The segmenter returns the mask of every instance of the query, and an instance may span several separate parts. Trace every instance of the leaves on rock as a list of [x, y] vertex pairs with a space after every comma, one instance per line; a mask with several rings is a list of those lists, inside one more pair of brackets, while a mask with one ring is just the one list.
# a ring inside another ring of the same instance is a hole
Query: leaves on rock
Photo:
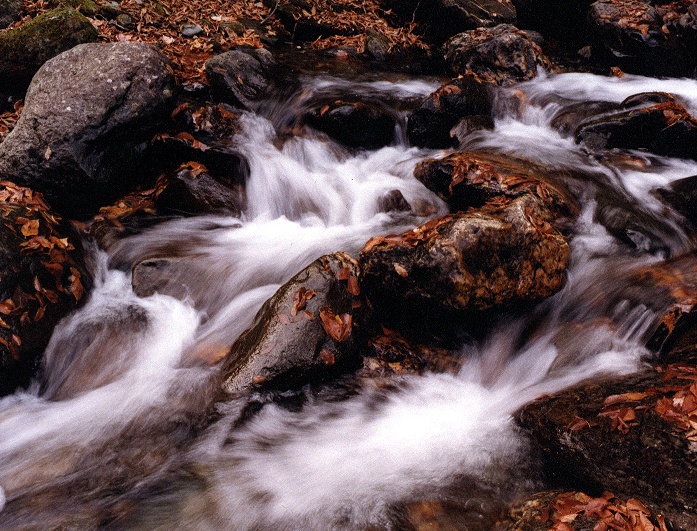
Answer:
[[346, 313], [339, 315], [335, 314], [329, 307], [324, 307], [320, 312], [320, 318], [325, 331], [334, 341], [341, 342], [347, 340], [351, 333], [353, 321], [351, 315]]
[[304, 287], [300, 287], [293, 295], [293, 305], [291, 309], [290, 314], [293, 316], [297, 315], [300, 311], [304, 310], [308, 301], [312, 299], [316, 294], [316, 290], [309, 290]]

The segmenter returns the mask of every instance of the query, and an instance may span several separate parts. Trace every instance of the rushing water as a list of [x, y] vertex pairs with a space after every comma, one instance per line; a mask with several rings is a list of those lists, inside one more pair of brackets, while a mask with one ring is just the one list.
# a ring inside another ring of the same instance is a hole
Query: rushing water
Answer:
[[[275, 132], [316, 93], [358, 91], [397, 105], [429, 94], [438, 84], [430, 81], [353, 83], [336, 78], [307, 79], [305, 89], [281, 103], [275, 102], [243, 116], [243, 133], [234, 139], [250, 164], [247, 211], [239, 218], [212, 216], [168, 221], [96, 253], [96, 285], [85, 307], [60, 323], [45, 354], [45, 377], [28, 390], [0, 400], [0, 529], [72, 528], [237, 530], [405, 528], [409, 503], [438, 499], [452, 509], [452, 524], [461, 529], [487, 529], [502, 502], [539, 486], [538, 468], [510, 416], [531, 399], [598, 375], [630, 373], [640, 366], [647, 332], [661, 309], [628, 288], [627, 272], [640, 265], [654, 263], [694, 247], [682, 220], [649, 192], [676, 179], [697, 174], [697, 163], [635, 154], [630, 163], [593, 157], [549, 126], [552, 116], [566, 105], [585, 100], [622, 101], [626, 96], [650, 90], [675, 93], [693, 113], [697, 112], [697, 81], [636, 78], [610, 79], [583, 74], [565, 74], [536, 80], [499, 92], [496, 129], [464, 137], [462, 146], [518, 155], [570, 172], [569, 185], [583, 201], [583, 211], [575, 225], [568, 285], [526, 318], [505, 318], [484, 341], [461, 346], [462, 367], [458, 373], [400, 377], [390, 382], [350, 379], [298, 393], [237, 399], [217, 408], [214, 424], [206, 427], [217, 368], [204, 363], [208, 353], [228, 347], [251, 323], [256, 310], [281, 285], [316, 257], [339, 249], [355, 254], [372, 235], [401, 231], [447, 211], [445, 205], [412, 177], [413, 168], [422, 158], [443, 153], [405, 147], [402, 129], [395, 130], [395, 146], [354, 154], [320, 137], [308, 135], [281, 140]], [[131, 289], [130, 269], [141, 260], [155, 256], [174, 259], [166, 293], [139, 299]], [[380, 212], [380, 199], [396, 188], [413, 207], [411, 214]], [[615, 237], [621, 228], [628, 238]]]

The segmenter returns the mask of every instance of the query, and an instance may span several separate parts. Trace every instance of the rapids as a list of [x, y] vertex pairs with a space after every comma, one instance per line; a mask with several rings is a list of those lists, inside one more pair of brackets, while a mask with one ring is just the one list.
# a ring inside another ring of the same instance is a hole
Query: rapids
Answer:
[[[355, 83], [333, 76], [307, 77], [299, 93], [244, 115], [236, 146], [249, 161], [248, 207], [240, 218], [208, 216], [167, 221], [120, 241], [107, 251], [94, 249], [96, 285], [86, 306], [60, 323], [45, 354], [44, 376], [30, 388], [0, 400], [0, 529], [143, 529], [252, 530], [403, 529], [405, 505], [438, 498], [451, 508], [451, 521], [458, 529], [489, 529], [496, 511], [515, 495], [540, 487], [540, 470], [526, 441], [513, 424], [512, 413], [534, 398], [600, 375], [631, 373], [648, 354], [645, 336], [660, 309], [630, 289], [626, 271], [695, 248], [683, 220], [650, 193], [652, 189], [697, 173], [697, 163], [636, 153], [633, 165], [595, 158], [549, 126], [554, 113], [568, 105], [585, 100], [619, 101], [638, 92], [663, 91], [677, 94], [693, 114], [697, 112], [697, 81], [559, 74], [499, 90], [495, 130], [471, 133], [462, 147], [514, 154], [569, 172], [569, 186], [584, 204], [571, 241], [572, 257], [566, 287], [526, 316], [502, 316], [487, 339], [462, 344], [460, 373], [400, 377], [389, 383], [347, 379], [293, 393], [252, 395], [209, 410], [217, 369], [200, 361], [207, 351], [224, 349], [250, 325], [257, 309], [276, 289], [315, 258], [338, 249], [356, 254], [372, 235], [401, 232], [447, 211], [446, 206], [411, 175], [422, 158], [446, 153], [406, 147], [402, 126], [395, 131], [395, 145], [371, 152], [351, 152], [317, 135], [282, 138], [276, 131], [316, 93], [358, 91], [396, 105], [428, 95], [439, 82], [381, 80]], [[175, 256], [178, 264], [170, 281], [180, 291], [139, 299], [131, 288], [130, 269], [143, 258]], [[378, 206], [382, 196], [397, 188], [414, 208], [412, 213], [383, 213]], [[625, 228], [627, 242], [612, 235]]]

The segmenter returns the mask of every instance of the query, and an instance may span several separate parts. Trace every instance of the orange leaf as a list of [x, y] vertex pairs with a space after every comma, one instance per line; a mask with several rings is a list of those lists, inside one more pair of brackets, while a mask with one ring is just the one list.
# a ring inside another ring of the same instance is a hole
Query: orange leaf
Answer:
[[39, 219], [30, 220], [22, 225], [21, 230], [22, 235], [26, 237], [38, 235], [39, 231]]
[[333, 339], [338, 342], [344, 341], [350, 336], [352, 327], [352, 316], [349, 314], [336, 315], [329, 307], [324, 307], [320, 312], [320, 318], [325, 332]]

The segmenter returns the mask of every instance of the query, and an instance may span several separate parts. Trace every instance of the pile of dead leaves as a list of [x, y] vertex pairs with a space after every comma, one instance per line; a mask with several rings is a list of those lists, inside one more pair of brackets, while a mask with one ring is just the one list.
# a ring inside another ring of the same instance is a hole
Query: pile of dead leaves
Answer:
[[[7, 348], [13, 356], [17, 359], [22, 342], [16, 332], [31, 323], [41, 321], [49, 305], [59, 303], [61, 298], [71, 300], [74, 305], [84, 297], [83, 276], [70, 252], [76, 250], [68, 237], [62, 237], [58, 229], [62, 219], [50, 211], [41, 194], [7, 181], [0, 181], [0, 210], [3, 225], [12, 232], [19, 243], [20, 254], [31, 260], [34, 265], [30, 267], [33, 277], [26, 282], [20, 282], [0, 303], [0, 344]], [[16, 264], [16, 274], [20, 269], [20, 264]]]
[[[675, 363], [658, 368], [666, 385], [650, 387], [646, 390], [612, 395], [605, 398], [602, 410], [598, 413], [597, 417], [610, 421], [612, 430], [616, 429], [625, 434], [634, 426], [639, 424], [641, 415], [653, 411], [664, 420], [674, 425], [676, 430], [684, 435], [690, 442], [697, 442], [697, 366], [681, 363]], [[586, 419], [577, 417], [567, 428], [573, 431], [599, 425], [597, 419]]]
[[573, 523], [582, 519], [590, 519], [589, 525], [584, 525], [584, 529], [590, 529], [591, 524], [594, 531], [668, 531], [663, 515], [652, 515], [651, 511], [638, 500], [631, 498], [625, 501], [608, 492], [604, 492], [601, 497], [594, 498], [582, 492], [565, 492], [557, 496], [554, 500], [541, 515], [542, 522], [550, 523], [550, 531], [574, 531]]

